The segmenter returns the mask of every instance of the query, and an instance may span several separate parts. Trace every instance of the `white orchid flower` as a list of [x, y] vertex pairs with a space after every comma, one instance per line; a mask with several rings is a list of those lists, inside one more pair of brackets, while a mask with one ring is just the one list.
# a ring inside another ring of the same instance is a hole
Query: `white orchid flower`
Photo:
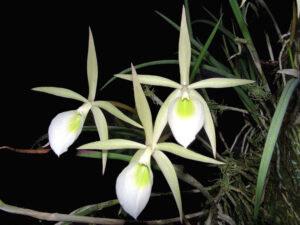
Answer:
[[[83, 149], [98, 150], [102, 149], [107, 150], [134, 149], [138, 150], [131, 160], [130, 164], [121, 172], [117, 179], [116, 186], [117, 196], [123, 209], [129, 214], [136, 219], [146, 206], [151, 194], [153, 180], [153, 176], [151, 170], [150, 161], [151, 155], [155, 159], [170, 187], [175, 199], [181, 219], [183, 218], [182, 204], [178, 180], [175, 170], [171, 162], [163, 152], [164, 151], [172, 153], [187, 159], [208, 163], [217, 164], [224, 164], [216, 160], [194, 152], [179, 145], [167, 142], [161, 143], [157, 143], [167, 123], [168, 109], [170, 102], [180, 96], [180, 90], [175, 90], [167, 99], [161, 107], [156, 118], [154, 126], [153, 127], [151, 112], [142, 88], [140, 84], [138, 76], [132, 65], [132, 73], [135, 102], [138, 115], [143, 126], [145, 134], [145, 145], [134, 141], [122, 139], [111, 139], [104, 141], [99, 141], [86, 144], [79, 147], [79, 150]], [[190, 112], [183, 112], [185, 117]], [[195, 111], [197, 111], [198, 106], [195, 106]]]
[[[143, 128], [139, 124], [128, 117], [111, 103], [106, 101], [96, 101], [95, 99], [98, 77], [98, 69], [96, 53], [93, 37], [91, 30], [89, 28], [89, 40], [87, 62], [87, 74], [89, 90], [88, 99], [79, 94], [69, 89], [56, 87], [41, 87], [33, 88], [32, 90], [46, 93], [66, 98], [70, 98], [84, 103], [77, 111], [69, 111], [58, 114], [52, 121], [49, 128], [49, 141], [51, 146], [57, 155], [59, 155], [66, 151], [69, 146], [76, 140], [82, 129], [86, 116], [90, 110], [92, 111], [100, 140], [108, 140], [108, 132], [107, 123], [101, 108], [120, 119], [136, 127]], [[107, 158], [106, 152], [103, 152], [103, 174], [105, 169]]]
[[[211, 113], [207, 104], [203, 97], [194, 89], [205, 88], [224, 88], [231, 87], [253, 83], [254, 81], [242, 79], [226, 78], [212, 78], [203, 80], [190, 84], [189, 79], [191, 55], [191, 47], [185, 13], [185, 9], [183, 6], [180, 29], [179, 46], [178, 57], [179, 55], [180, 83], [171, 80], [160, 76], [150, 75], [139, 75], [139, 81], [144, 84], [175, 88], [178, 92], [175, 94], [171, 94], [164, 103], [168, 106], [167, 120], [173, 134], [178, 143], [185, 147], [187, 147], [195, 138], [195, 137], [202, 127], [204, 128], [209, 139], [214, 157], [216, 157], [216, 138], [214, 125]], [[133, 80], [132, 76], [127, 74], [117, 74], [114, 76], [127, 80]], [[211, 37], [214, 35], [221, 21], [219, 21], [213, 31]]]
[[126, 212], [136, 219], [146, 206], [150, 198], [153, 182], [153, 176], [150, 165], [150, 159], [151, 155], [148, 155], [148, 159], [146, 164], [139, 162], [140, 161], [135, 162], [131, 160], [130, 164], [120, 173], [117, 179], [116, 184], [116, 193], [120, 204]]

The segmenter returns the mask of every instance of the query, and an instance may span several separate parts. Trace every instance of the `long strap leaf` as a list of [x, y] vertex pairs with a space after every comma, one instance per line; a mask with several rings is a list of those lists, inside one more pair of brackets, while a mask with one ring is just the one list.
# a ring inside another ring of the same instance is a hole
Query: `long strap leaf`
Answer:
[[203, 58], [207, 51], [217, 31], [219, 27], [221, 20], [222, 19], [220, 19], [214, 28], [202, 49], [197, 59], [190, 76], [190, 82], [192, 83], [195, 77], [196, 73], [198, 70]]
[[254, 217], [257, 218], [262, 194], [263, 190], [265, 184], [266, 176], [270, 163], [273, 152], [282, 123], [288, 104], [293, 92], [299, 83], [300, 79], [291, 79], [286, 85], [282, 93], [274, 114], [272, 119], [268, 134], [266, 140], [260, 165], [259, 170], [256, 188], [256, 191], [254, 207]]

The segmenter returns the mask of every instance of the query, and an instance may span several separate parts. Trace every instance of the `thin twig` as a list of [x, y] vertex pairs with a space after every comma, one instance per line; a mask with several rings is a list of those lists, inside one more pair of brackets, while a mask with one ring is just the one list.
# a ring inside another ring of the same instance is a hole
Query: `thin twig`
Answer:
[[8, 146], [0, 146], [0, 150], [3, 149], [9, 150], [15, 152], [21, 153], [32, 154], [44, 154], [48, 153], [51, 149], [21, 149]]
[[176, 173], [178, 177], [178, 178], [195, 187], [200, 190], [203, 195], [207, 198], [209, 202], [211, 207], [212, 218], [211, 225], [216, 224], [217, 214], [218, 214], [216, 204], [214, 200], [214, 199], [203, 185], [193, 177], [189, 174], [184, 172], [176, 167], [175, 168]]
[[237, 134], [233, 143], [230, 149], [230, 153], [232, 151], [237, 141], [244, 129], [248, 126], [249, 126], [249, 123], [246, 123], [242, 128], [238, 134]]

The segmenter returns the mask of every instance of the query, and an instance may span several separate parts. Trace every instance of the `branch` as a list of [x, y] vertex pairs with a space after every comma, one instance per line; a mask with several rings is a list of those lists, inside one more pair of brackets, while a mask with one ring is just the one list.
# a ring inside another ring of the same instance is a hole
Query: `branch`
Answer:
[[[51, 221], [70, 222], [82, 223], [97, 224], [123, 224], [128, 221], [131, 224], [138, 224], [143, 223], [152, 225], [157, 224], [168, 224], [178, 222], [180, 221], [180, 217], [171, 218], [167, 219], [151, 220], [147, 221], [129, 220], [117, 219], [103, 218], [84, 216], [71, 215], [67, 214], [42, 212], [18, 207], [9, 205], [4, 203], [0, 199], [0, 210], [10, 213], [27, 216], [43, 220]], [[200, 217], [207, 214], [207, 210], [206, 210], [186, 215], [185, 216], [186, 219], [192, 219], [190, 218]]]
[[118, 219], [103, 218], [99, 218], [86, 216], [79, 216], [64, 214], [58, 213], [54, 213], [42, 212], [29, 209], [22, 208], [14, 206], [8, 205], [2, 202], [0, 202], [0, 209], [6, 212], [15, 214], [24, 215], [43, 220], [52, 221], [62, 221], [75, 222], [82, 223], [103, 224], [123, 224], [127, 221], [124, 220]]

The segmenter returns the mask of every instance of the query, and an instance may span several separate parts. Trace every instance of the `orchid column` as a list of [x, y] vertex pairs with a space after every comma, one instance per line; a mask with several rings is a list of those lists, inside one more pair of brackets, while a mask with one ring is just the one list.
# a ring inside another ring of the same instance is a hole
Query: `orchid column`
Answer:
[[[185, 8], [183, 6], [180, 30], [179, 45], [179, 59], [180, 79], [180, 83], [171, 80], [160, 76], [150, 75], [139, 75], [139, 81], [144, 84], [175, 88], [176, 90], [171, 93], [164, 103], [164, 107], [167, 107], [168, 111], [165, 115], [174, 137], [178, 143], [185, 147], [187, 147], [195, 138], [198, 132], [199, 132], [203, 126], [205, 130], [211, 145], [212, 151], [215, 158], [216, 156], [216, 140], [214, 124], [208, 105], [204, 99], [196, 90], [200, 88], [224, 88], [253, 83], [254, 81], [242, 79], [220, 78], [212, 78], [203, 80], [190, 84], [189, 79], [191, 55], [191, 47], [187, 25], [185, 12]], [[132, 76], [127, 74], [117, 74], [114, 76], [128, 80], [132, 80]]]

